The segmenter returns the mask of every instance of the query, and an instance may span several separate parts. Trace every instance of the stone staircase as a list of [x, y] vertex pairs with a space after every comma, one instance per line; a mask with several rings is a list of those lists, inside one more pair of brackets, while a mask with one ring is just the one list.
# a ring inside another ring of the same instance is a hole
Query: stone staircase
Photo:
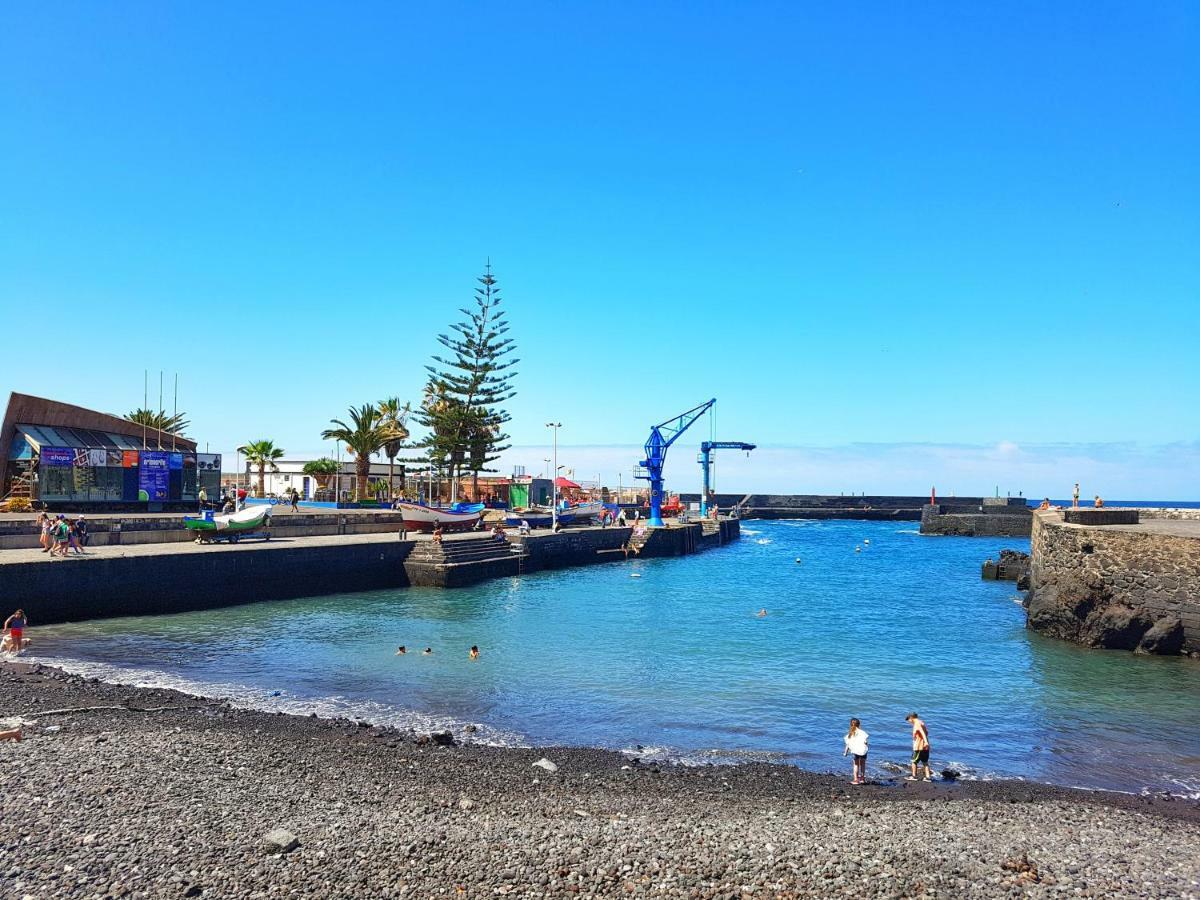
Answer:
[[445, 571], [460, 566], [479, 566], [489, 564], [510, 566], [519, 574], [527, 553], [521, 543], [500, 542], [488, 536], [449, 538], [440, 543], [429, 540], [417, 541], [407, 559], [406, 565], [429, 566]]

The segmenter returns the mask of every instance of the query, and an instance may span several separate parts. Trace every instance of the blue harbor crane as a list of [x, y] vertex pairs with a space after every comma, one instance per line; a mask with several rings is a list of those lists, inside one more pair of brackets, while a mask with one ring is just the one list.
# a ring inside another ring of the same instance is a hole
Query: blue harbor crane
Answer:
[[736, 449], [748, 452], [756, 449], [756, 444], [737, 441], [702, 441], [701, 450], [698, 460], [703, 470], [703, 485], [700, 502], [700, 512], [702, 517], [707, 515], [710, 492], [711, 455], [713, 450], [722, 449]]
[[648, 524], [652, 527], [663, 527], [661, 512], [663, 496], [663, 469], [667, 450], [684, 431], [713, 406], [715, 402], [715, 398], [653, 427], [644, 448], [646, 456], [634, 476], [650, 481], [650, 507]]

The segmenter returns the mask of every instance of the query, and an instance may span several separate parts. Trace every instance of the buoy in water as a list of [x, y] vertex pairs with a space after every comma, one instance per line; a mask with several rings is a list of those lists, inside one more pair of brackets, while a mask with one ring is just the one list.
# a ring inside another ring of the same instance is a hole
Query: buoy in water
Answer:
[[794, 560], [797, 564], [801, 564], [802, 563], [802, 559], [798, 557]]
[[631, 573], [631, 577], [636, 578], [640, 578], [642, 574], [638, 573]]
[[856, 546], [854, 552], [859, 553], [863, 552], [862, 551], [862, 547], [860, 546]]
[[863, 542], [864, 545], [869, 544], [870, 544], [870, 540], [868, 539], [864, 539]]

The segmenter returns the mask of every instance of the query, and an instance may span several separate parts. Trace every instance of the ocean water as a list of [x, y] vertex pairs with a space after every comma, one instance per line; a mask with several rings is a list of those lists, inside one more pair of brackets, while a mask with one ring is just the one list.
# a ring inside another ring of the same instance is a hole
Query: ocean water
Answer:
[[[877, 775], [907, 761], [910, 746], [905, 714], [917, 710], [930, 726], [935, 769], [952, 767], [973, 778], [1013, 777], [1068, 785], [1133, 791], [1164, 790], [1200, 797], [1200, 661], [1085, 650], [1028, 633], [1014, 585], [980, 580], [980, 563], [1003, 547], [1027, 549], [1028, 540], [923, 537], [907, 522], [746, 521], [740, 543], [680, 560], [638, 560], [496, 581], [463, 590], [414, 589], [320, 597], [169, 616], [118, 619], [31, 629], [31, 656], [79, 671], [125, 682], [171, 686], [265, 708], [357, 717], [420, 728], [478, 726], [477, 739], [496, 743], [593, 745], [693, 763], [773, 760], [820, 771], [846, 770], [841, 741], [849, 716], [858, 716], [871, 736], [870, 769]], [[480, 645], [481, 659], [467, 659], [471, 644]]]

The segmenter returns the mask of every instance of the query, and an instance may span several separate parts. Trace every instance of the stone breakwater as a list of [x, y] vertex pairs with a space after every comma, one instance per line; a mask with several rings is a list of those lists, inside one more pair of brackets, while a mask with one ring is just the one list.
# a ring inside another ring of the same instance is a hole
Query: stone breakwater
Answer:
[[121, 687], [68, 676], [50, 668], [0, 667], [0, 711], [26, 719], [24, 741], [0, 743], [0, 895], [19, 897], [486, 897], [981, 897], [1008, 896], [1177, 897], [1200, 893], [1200, 809], [1194, 801], [1082, 792], [1018, 782], [849, 786], [844, 775], [818, 775], [780, 766], [661, 767], [605, 751], [560, 748], [514, 749], [439, 744], [419, 736], [344, 720], [324, 720], [241, 710], [168, 691]]
[[1048, 635], [1094, 647], [1162, 654], [1192, 653], [1200, 657], [1200, 518], [1175, 511], [1141, 511], [1141, 521], [1136, 524], [1084, 525], [1065, 521], [1063, 511], [1035, 512], [1032, 533], [1031, 592], [1027, 601], [1028, 627]]

